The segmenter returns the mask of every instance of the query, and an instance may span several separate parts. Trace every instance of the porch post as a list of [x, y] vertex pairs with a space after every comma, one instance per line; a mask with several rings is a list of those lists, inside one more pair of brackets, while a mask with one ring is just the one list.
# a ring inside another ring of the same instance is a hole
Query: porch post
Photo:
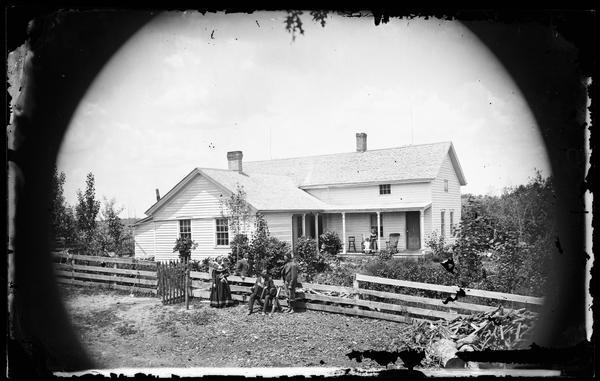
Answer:
[[424, 209], [421, 209], [420, 212], [420, 249], [423, 250], [424, 248]]
[[302, 236], [306, 237], [306, 214], [305, 212], [302, 216]]
[[317, 251], [318, 252], [320, 251], [319, 246], [319, 240], [318, 227], [319, 229], [318, 221], [318, 217], [319, 213], [315, 213], [315, 236]]
[[343, 250], [343, 254], [346, 254], [346, 227], [345, 212], [342, 212], [342, 234]]
[[378, 251], [381, 251], [381, 238], [380, 234], [381, 228], [381, 216], [379, 211], [377, 211], [377, 241]]

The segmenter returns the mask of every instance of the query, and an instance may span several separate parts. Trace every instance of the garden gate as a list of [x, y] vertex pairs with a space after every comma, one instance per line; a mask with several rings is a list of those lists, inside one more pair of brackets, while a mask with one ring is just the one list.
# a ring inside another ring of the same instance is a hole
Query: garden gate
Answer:
[[185, 262], [173, 261], [163, 263], [158, 263], [157, 266], [158, 290], [158, 295], [161, 296], [163, 304], [173, 304], [186, 301], [187, 297], [187, 280], [188, 276]]

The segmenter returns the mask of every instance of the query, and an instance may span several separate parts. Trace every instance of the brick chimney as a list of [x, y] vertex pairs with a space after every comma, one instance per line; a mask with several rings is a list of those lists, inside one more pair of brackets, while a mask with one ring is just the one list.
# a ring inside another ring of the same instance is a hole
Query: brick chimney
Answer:
[[357, 152], [365, 152], [367, 149], [367, 134], [365, 133], [356, 133], [356, 148]]
[[230, 170], [235, 171], [242, 172], [242, 161], [243, 155], [242, 151], [229, 151], [231, 152], [227, 152], [228, 168]]
[[159, 189], [157, 187], [155, 190], [157, 203], [160, 199], [160, 196]]

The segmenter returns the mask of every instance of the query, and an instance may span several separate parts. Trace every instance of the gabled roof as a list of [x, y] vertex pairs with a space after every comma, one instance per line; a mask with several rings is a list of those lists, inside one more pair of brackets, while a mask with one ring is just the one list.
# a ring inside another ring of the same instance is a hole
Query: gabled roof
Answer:
[[202, 168], [198, 168], [198, 171], [209, 179], [223, 186], [231, 191], [235, 191], [237, 184], [243, 186], [246, 196], [247, 202], [259, 211], [278, 210], [323, 210], [328, 207], [324, 202], [297, 187], [291, 178], [281, 176], [258, 174], [248, 175], [235, 171], [219, 169]]
[[346, 185], [360, 183], [377, 183], [393, 181], [429, 181], [436, 177], [447, 154], [449, 153], [458, 178], [461, 185], [466, 185], [466, 181], [451, 142], [438, 143], [404, 146], [393, 148], [372, 150], [363, 152], [355, 152], [293, 158], [248, 162], [243, 163], [244, 172], [251, 176], [259, 174], [266, 174], [291, 177], [298, 187], [306, 188], [329, 185]]
[[[291, 211], [298, 210], [323, 210], [327, 208], [326, 204], [308, 193], [298, 188], [289, 177], [257, 174], [251, 176], [231, 170], [208, 168], [195, 168], [164, 196], [147, 210], [145, 214], [150, 215], [157, 211], [161, 206], [165, 204], [190, 182], [194, 178], [199, 175], [203, 176], [220, 188], [229, 192], [235, 192], [238, 184], [243, 186], [246, 196], [246, 200], [256, 211], [287, 210]], [[145, 222], [149, 217], [137, 222], [137, 224]]]
[[[447, 155], [449, 155], [460, 184], [466, 186], [466, 181], [451, 141], [368, 151], [250, 162], [243, 162], [243, 173], [231, 170], [208, 168], [196, 168], [183, 179], [164, 196], [144, 213], [150, 215], [167, 202], [195, 177], [199, 175], [203, 176], [225, 191], [235, 192], [238, 184], [243, 187], [246, 193], [247, 202], [257, 211], [289, 211], [312, 210], [317, 211], [382, 208], [382, 205], [356, 205], [352, 206], [332, 205], [323, 202], [302, 189], [311, 187], [377, 183], [430, 181], [437, 176]], [[420, 208], [428, 206], [400, 202], [396, 205], [387, 205], [386, 208], [403, 209]], [[136, 222], [139, 224], [147, 221], [149, 217]]]

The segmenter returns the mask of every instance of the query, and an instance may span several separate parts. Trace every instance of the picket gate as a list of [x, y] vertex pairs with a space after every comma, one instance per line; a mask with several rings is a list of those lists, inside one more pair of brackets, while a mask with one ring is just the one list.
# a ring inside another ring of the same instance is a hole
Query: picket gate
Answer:
[[163, 304], [174, 304], [186, 301], [186, 289], [187, 281], [186, 265], [184, 262], [176, 261], [170, 261], [157, 264], [158, 294], [161, 298]]

